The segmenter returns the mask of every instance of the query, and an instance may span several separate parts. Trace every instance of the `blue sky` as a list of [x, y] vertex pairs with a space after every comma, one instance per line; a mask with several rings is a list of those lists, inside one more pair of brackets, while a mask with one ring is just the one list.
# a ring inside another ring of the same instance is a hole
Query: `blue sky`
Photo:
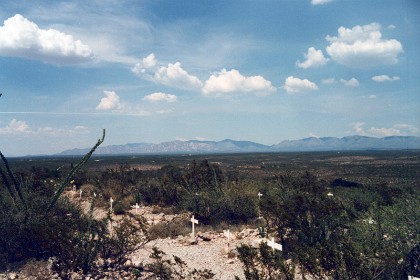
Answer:
[[311, 137], [362, 135], [380, 137], [395, 135], [420, 135], [420, 0], [357, 0], [199, 1], [190, 0], [166, 1], [155, 0], [133, 1], [102, 0], [80, 1], [25, 1], [3, 0], [0, 4], [0, 142], [0, 150], [6, 155], [52, 154], [66, 149], [91, 147], [100, 136], [103, 128], [107, 130], [105, 145], [144, 142], [157, 143], [175, 140], [248, 140], [266, 144], [276, 144], [284, 140]]

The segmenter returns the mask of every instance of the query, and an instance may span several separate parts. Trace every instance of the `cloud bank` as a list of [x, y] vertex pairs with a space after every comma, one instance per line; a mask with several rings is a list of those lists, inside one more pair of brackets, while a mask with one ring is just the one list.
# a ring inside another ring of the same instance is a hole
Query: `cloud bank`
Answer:
[[92, 61], [93, 57], [93, 51], [79, 40], [75, 40], [71, 35], [66, 34], [54, 29], [41, 29], [34, 23], [25, 18], [19, 14], [18, 14], [4, 21], [4, 25], [0, 27], [0, 56], [13, 56], [36, 60], [51, 64], [62, 65], [82, 63]]
[[418, 128], [412, 125], [406, 124], [396, 124], [391, 127], [387, 128], [380, 128], [372, 127], [366, 130], [365, 127], [364, 129], [365, 123], [363, 122], [356, 122], [351, 124], [353, 131], [359, 135], [366, 136], [382, 137], [391, 136], [406, 136], [416, 134], [420, 131]]
[[7, 134], [11, 134], [28, 133], [29, 131], [29, 127], [25, 121], [19, 121], [15, 119], [12, 119], [10, 123], [4, 127], [0, 127], [0, 135], [3, 134], [3, 135]]

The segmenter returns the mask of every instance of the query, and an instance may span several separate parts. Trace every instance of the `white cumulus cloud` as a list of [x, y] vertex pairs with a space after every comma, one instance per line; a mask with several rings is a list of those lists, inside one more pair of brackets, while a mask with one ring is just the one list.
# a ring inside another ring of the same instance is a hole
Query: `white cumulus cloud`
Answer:
[[356, 78], [351, 78], [350, 80], [340, 79], [340, 82], [344, 84], [346, 86], [353, 87], [357, 87], [361, 84], [360, 83]]
[[404, 51], [402, 45], [397, 39], [383, 39], [382, 36], [380, 23], [372, 23], [364, 26], [357, 25], [350, 29], [341, 26], [338, 30], [338, 36], [327, 36], [325, 39], [331, 43], [326, 49], [332, 60], [333, 60], [340, 64], [351, 67], [374, 67], [380, 65], [388, 65], [398, 63], [398, 55]]
[[324, 57], [322, 50], [316, 50], [315, 48], [311, 47], [308, 50], [307, 54], [303, 54], [306, 60], [303, 62], [297, 61], [296, 64], [298, 67], [306, 69], [307, 68], [315, 67], [319, 67], [325, 65], [329, 60], [330, 59]]
[[154, 76], [155, 81], [164, 85], [187, 89], [194, 88], [202, 88], [202, 82], [195, 76], [188, 74], [181, 66], [181, 62], [177, 62], [174, 64], [169, 63], [167, 67], [160, 67], [156, 72]]
[[311, 4], [314, 5], [321, 5], [334, 1], [332, 0], [311, 0]]
[[155, 67], [157, 63], [155, 56], [153, 53], [152, 53], [142, 59], [142, 62], [136, 63], [132, 70], [135, 74], [141, 77], [148, 76], [151, 78], [151, 74], [150, 73]]
[[321, 82], [324, 84], [332, 84], [336, 83], [336, 80], [333, 78], [326, 78], [328, 79], [323, 79]]
[[251, 76], [247, 77], [242, 75], [239, 71], [234, 69], [227, 71], [226, 69], [222, 69], [221, 71], [210, 76], [208, 80], [205, 83], [202, 89], [203, 94], [207, 96], [220, 96], [224, 93], [243, 92], [254, 92], [258, 94], [266, 94], [276, 90], [272, 85], [270, 81], [261, 76]]
[[0, 134], [10, 134], [29, 133], [29, 131], [30, 133], [28, 124], [24, 121], [20, 121], [15, 119], [12, 119], [9, 124], [4, 127], [0, 127]]
[[142, 62], [135, 64], [132, 70], [133, 73], [142, 78], [156, 83], [163, 84], [167, 86], [179, 88], [184, 89], [192, 89], [201, 88], [203, 84], [196, 76], [191, 75], [181, 67], [181, 63], [177, 62], [173, 64], [169, 62], [168, 66], [159, 66], [154, 54], [153, 53], [142, 59]]
[[397, 76], [390, 77], [387, 75], [379, 75], [377, 76], [373, 76], [372, 79], [373, 81], [378, 82], [395, 81], [399, 80], [401, 78]]
[[177, 97], [176, 95], [168, 94], [160, 92], [156, 92], [145, 96], [143, 99], [147, 101], [154, 102], [158, 102], [162, 101], [169, 102], [175, 102], [177, 101]]
[[104, 93], [106, 96], [102, 98], [99, 104], [96, 108], [98, 110], [106, 110], [119, 109], [121, 108], [120, 99], [118, 95], [113, 91], [104, 91]]
[[284, 89], [285, 89], [287, 93], [291, 94], [310, 90], [318, 90], [318, 86], [314, 83], [310, 81], [307, 79], [302, 79], [296, 78], [292, 76], [290, 76], [285, 80]]
[[357, 122], [351, 124], [353, 131], [359, 135], [366, 136], [380, 137], [393, 136], [407, 136], [411, 135], [418, 134], [420, 130], [416, 127], [412, 125], [406, 124], [396, 124], [391, 127], [382, 127], [384, 128], [371, 127], [367, 129], [364, 128], [365, 124], [364, 122]]
[[79, 40], [75, 40], [72, 35], [66, 34], [54, 29], [41, 29], [34, 23], [25, 18], [21, 14], [17, 14], [4, 21], [4, 25], [0, 27], [0, 56], [13, 56], [42, 61], [42, 62], [60, 65], [80, 63], [91, 61], [93, 58], [93, 51]]

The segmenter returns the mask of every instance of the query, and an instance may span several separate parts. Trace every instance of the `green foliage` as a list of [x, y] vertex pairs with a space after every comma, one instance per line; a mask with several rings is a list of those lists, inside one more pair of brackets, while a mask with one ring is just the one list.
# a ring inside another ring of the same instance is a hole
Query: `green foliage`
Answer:
[[99, 147], [103, 142], [105, 137], [105, 130], [104, 128], [102, 139], [99, 139], [93, 148], [75, 165], [70, 171], [67, 176], [63, 181], [58, 189], [55, 193], [49, 205], [46, 210], [46, 215], [56, 203], [58, 199], [63, 192], [66, 186], [67, 186], [74, 175], [89, 159], [98, 146]]
[[[54, 256], [58, 259], [60, 270], [82, 270], [86, 272], [93, 269], [95, 260], [100, 254], [105, 257], [112, 257], [117, 261], [122, 260], [124, 255], [132, 251], [140, 245], [148, 241], [145, 226], [145, 221], [136, 217], [136, 223], [123, 221], [118, 225], [114, 226], [111, 232], [109, 227], [110, 217], [100, 220], [93, 219], [93, 212], [95, 204], [95, 198], [93, 194], [89, 214], [84, 214], [79, 207], [70, 202], [67, 198], [61, 196], [65, 188], [79, 169], [85, 164], [94, 151], [103, 142], [105, 134], [105, 130], [103, 136], [84, 158], [71, 169], [58, 188], [52, 183], [47, 183], [48, 170], [36, 168], [31, 169], [35, 172], [30, 180], [25, 180], [18, 181], [12, 172], [6, 158], [0, 153], [6, 172], [0, 169], [2, 188], [0, 188], [0, 269], [7, 268], [9, 263], [35, 258], [46, 258]], [[56, 178], [57, 174], [51, 174]]]
[[294, 269], [293, 264], [287, 264], [283, 257], [281, 253], [277, 251], [272, 252], [274, 251], [264, 242], [260, 244], [258, 249], [252, 247], [247, 245], [242, 244], [238, 249], [239, 254], [239, 258], [243, 264], [244, 268], [244, 275], [247, 280], [263, 280], [286, 279], [293, 279]]
[[185, 235], [189, 234], [191, 231], [191, 227], [187, 220], [175, 219], [174, 220], [166, 224], [162, 223], [157, 224], [149, 227], [148, 232], [149, 235], [151, 240], [157, 239], [160, 238], [168, 238], [166, 237], [174, 238], [180, 235], [184, 236]]
[[[288, 174], [281, 176], [274, 186], [266, 188], [261, 203], [261, 209], [271, 228], [276, 230], [283, 246], [283, 255], [298, 267], [302, 275], [310, 275], [315, 278], [330, 277], [340, 279], [400, 279], [411, 273], [416, 273], [413, 249], [420, 241], [418, 233], [420, 229], [418, 221], [420, 220], [419, 189], [408, 189], [403, 192], [399, 188], [389, 187], [383, 184], [357, 188], [335, 187], [333, 196], [328, 196], [329, 189], [327, 183], [307, 172], [298, 177]], [[247, 248], [240, 251], [242, 261], [248, 279], [263, 279], [268, 276], [257, 268], [266, 266], [268, 260], [261, 259], [262, 253], [257, 254], [254, 249]], [[363, 207], [357, 207], [358, 204], [361, 200]], [[282, 264], [286, 267], [284, 259]]]
[[112, 220], [110, 216], [107, 217], [109, 234], [105, 235], [100, 251], [100, 256], [105, 259], [112, 258], [116, 263], [122, 262], [125, 256], [144, 246], [149, 240], [149, 233], [146, 226], [146, 220], [141, 216], [129, 214], [117, 222]]
[[130, 208], [130, 207], [127, 203], [123, 203], [125, 202], [118, 200], [120, 201], [115, 202], [115, 204], [113, 206], [113, 211], [115, 215], [122, 215], [126, 213]]
[[206, 159], [198, 163], [194, 161], [184, 168], [177, 167], [172, 165], [166, 165], [161, 168], [158, 178], [150, 179], [142, 183], [137, 182], [137, 186], [135, 191], [145, 204], [172, 206], [179, 210], [187, 210], [193, 212], [202, 223], [207, 224], [217, 224], [223, 221], [227, 221], [230, 223], [246, 223], [256, 217], [256, 201], [255, 194], [251, 191], [242, 189], [243, 186], [231, 184], [225, 181], [225, 177], [223, 172], [218, 165], [209, 163]]

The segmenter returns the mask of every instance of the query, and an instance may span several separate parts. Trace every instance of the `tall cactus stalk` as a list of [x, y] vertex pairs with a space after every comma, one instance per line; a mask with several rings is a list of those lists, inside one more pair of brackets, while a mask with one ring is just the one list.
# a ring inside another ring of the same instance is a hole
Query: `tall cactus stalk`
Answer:
[[12, 198], [12, 199], [15, 203], [16, 200], [16, 197], [14, 192], [10, 184], [10, 183], [7, 178], [5, 173], [3, 171], [1, 167], [0, 168], [0, 174], [7, 189], [8, 189], [9, 193]]
[[57, 203], [58, 199], [63, 192], [66, 186], [67, 186], [74, 175], [89, 159], [95, 150], [104, 142], [105, 136], [105, 129], [103, 129], [103, 134], [102, 138], [98, 140], [94, 147], [71, 169], [67, 176], [61, 184], [59, 188], [55, 193], [45, 213], [46, 216], [49, 212], [54, 206]]
[[[17, 181], [12, 171], [11, 170], [7, 160], [4, 155], [0, 152], [0, 156], [5, 166], [7, 172], [9, 176], [21, 201], [24, 206], [26, 206], [20, 187], [20, 185]], [[10, 185], [9, 181], [7, 180], [6, 176], [0, 168], [0, 172], [4, 182], [10, 193], [13, 199], [14, 200], [15, 200], [15, 196], [13, 190]]]

